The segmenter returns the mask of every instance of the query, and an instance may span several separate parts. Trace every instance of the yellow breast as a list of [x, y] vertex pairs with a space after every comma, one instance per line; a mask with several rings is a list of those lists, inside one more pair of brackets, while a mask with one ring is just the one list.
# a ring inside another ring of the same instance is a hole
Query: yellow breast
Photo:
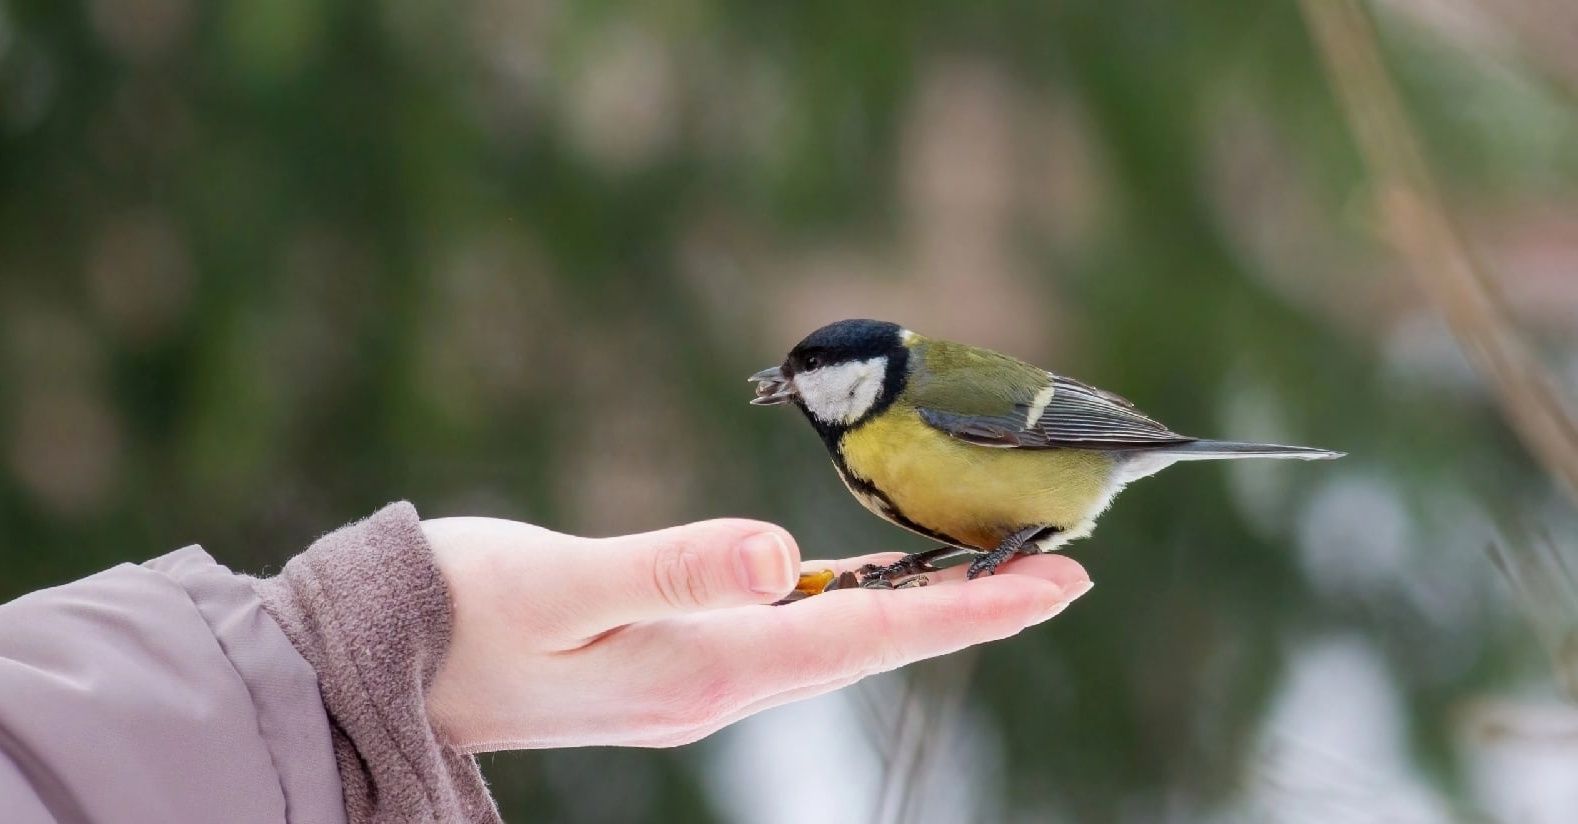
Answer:
[[[912, 408], [896, 407], [842, 436], [842, 455], [848, 472], [878, 489], [902, 516], [928, 530], [954, 538], [967, 546], [992, 549], [1005, 537], [1025, 527], [1045, 524], [1068, 530], [1096, 515], [1109, 497], [1113, 459], [1103, 453], [1077, 449], [1034, 450], [984, 447], [959, 441], [927, 425]], [[895, 521], [871, 498], [851, 486], [866, 507]]]

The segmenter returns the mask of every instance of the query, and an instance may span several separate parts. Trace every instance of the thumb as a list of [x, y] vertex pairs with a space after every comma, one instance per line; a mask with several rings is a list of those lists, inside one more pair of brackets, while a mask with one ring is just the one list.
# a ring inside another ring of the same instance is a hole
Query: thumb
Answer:
[[588, 612], [600, 619], [603, 629], [634, 622], [711, 609], [773, 602], [787, 595], [797, 582], [800, 563], [798, 546], [781, 526], [741, 519], [718, 519], [645, 533], [599, 540], [594, 556], [600, 561], [582, 566], [595, 579], [584, 582]]

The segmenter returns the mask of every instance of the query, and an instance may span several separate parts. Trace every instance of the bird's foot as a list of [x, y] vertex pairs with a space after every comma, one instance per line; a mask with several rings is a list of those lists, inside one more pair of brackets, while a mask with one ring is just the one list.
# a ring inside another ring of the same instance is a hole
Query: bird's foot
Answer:
[[928, 580], [925, 575], [958, 565], [979, 555], [975, 550], [945, 546], [922, 552], [910, 554], [889, 565], [866, 564], [857, 571], [861, 586], [868, 588], [903, 588], [911, 586], [924, 586]]
[[1005, 538], [998, 547], [974, 560], [967, 571], [966, 580], [973, 580], [984, 575], [994, 575], [998, 567], [1010, 558], [1023, 551], [1035, 539], [1051, 530], [1055, 532], [1055, 528], [1040, 526], [1023, 529]]
[[972, 562], [966, 574], [967, 580], [973, 580], [984, 575], [994, 575], [998, 567], [1004, 562], [1017, 553], [1018, 549], [1011, 547], [1001, 547], [983, 555]]
[[924, 569], [919, 565], [900, 562], [883, 566], [872, 564], [865, 564], [856, 571], [857, 586], [869, 589], [895, 589], [913, 586], [924, 586], [928, 581], [924, 573], [932, 570]]

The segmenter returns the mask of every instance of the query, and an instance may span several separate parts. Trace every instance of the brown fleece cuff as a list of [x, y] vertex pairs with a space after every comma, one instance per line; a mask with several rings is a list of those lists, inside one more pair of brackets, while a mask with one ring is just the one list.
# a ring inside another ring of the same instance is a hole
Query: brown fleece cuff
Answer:
[[331, 724], [331, 732], [350, 822], [501, 821], [474, 758], [439, 743], [426, 715], [424, 696], [446, 654], [452, 631], [452, 612], [446, 584], [433, 559], [413, 505], [399, 501], [362, 520], [320, 538], [308, 550], [289, 561], [277, 577], [251, 580], [262, 603], [303, 657], [314, 667]]

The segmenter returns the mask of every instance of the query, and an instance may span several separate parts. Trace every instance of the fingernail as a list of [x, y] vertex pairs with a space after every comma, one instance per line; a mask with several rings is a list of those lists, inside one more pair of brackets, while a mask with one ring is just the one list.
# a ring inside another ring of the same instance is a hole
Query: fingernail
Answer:
[[1045, 612], [1031, 621], [1031, 625], [1039, 624], [1049, 620], [1062, 612], [1074, 601], [1086, 593], [1094, 586], [1090, 580], [1084, 580], [1063, 586], [1060, 599]]
[[763, 595], [781, 595], [794, 587], [797, 577], [791, 561], [789, 549], [781, 537], [773, 532], [764, 532], [752, 536], [739, 543], [738, 552], [742, 581], [750, 591]]

